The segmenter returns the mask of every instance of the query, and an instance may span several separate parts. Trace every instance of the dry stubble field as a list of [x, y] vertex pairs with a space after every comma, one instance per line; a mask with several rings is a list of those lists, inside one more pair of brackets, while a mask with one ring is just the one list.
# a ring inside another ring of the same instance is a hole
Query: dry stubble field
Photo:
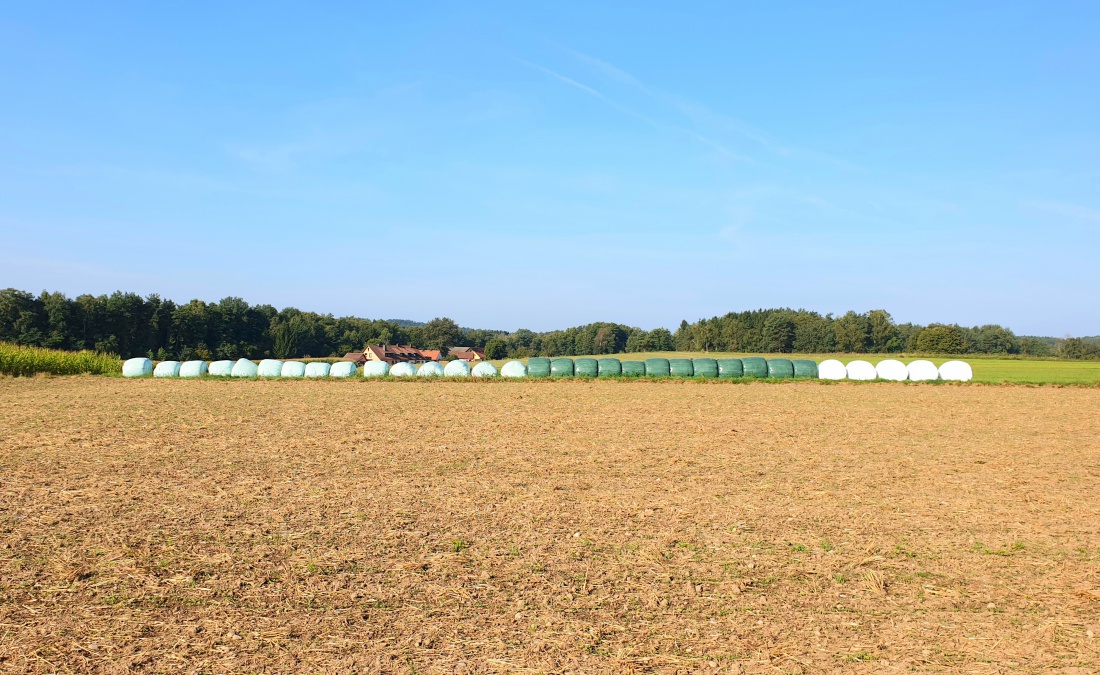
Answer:
[[1100, 647], [1100, 390], [1086, 388], [559, 381], [471, 383], [444, 382], [166, 381], [75, 377], [0, 380], [0, 672], [727, 672], [1096, 670]]

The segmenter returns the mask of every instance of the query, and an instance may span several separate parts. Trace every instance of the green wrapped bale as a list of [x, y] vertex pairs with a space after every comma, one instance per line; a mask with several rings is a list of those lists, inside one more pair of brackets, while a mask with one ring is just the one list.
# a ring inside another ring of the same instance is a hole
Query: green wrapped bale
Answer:
[[[598, 360], [598, 377], [618, 377], [622, 375], [622, 365], [618, 358], [602, 358]], [[644, 364], [643, 371], [644, 373]]]
[[694, 377], [694, 369], [692, 359], [686, 358], [677, 358], [668, 360], [669, 366], [670, 376], [675, 377], [685, 377], [687, 378]]
[[645, 367], [645, 373], [647, 377], [670, 377], [670, 364], [668, 359], [662, 358], [649, 358], [644, 361]]
[[644, 362], [638, 361], [621, 361], [621, 374], [625, 377], [644, 377], [646, 374], [646, 370]]
[[712, 358], [705, 357], [693, 359], [694, 377], [715, 378], [719, 377], [719, 371], [717, 361]]
[[808, 359], [796, 359], [792, 361], [795, 378], [807, 378], [818, 379], [818, 367], [815, 361]]
[[556, 358], [551, 360], [550, 377], [574, 377], [574, 361], [570, 358]]
[[786, 358], [774, 358], [767, 360], [768, 374], [768, 378], [783, 379], [789, 379], [794, 377], [794, 367], [792, 361]]
[[574, 375], [578, 377], [597, 378], [599, 373], [599, 364], [596, 358], [579, 358], [574, 361]]
[[549, 377], [551, 374], [551, 359], [543, 357], [534, 357], [529, 359], [527, 367], [527, 375], [534, 378]]
[[717, 359], [716, 362], [718, 370], [718, 378], [741, 378], [744, 374], [743, 364], [741, 359], [733, 358]]
[[741, 359], [744, 377], [768, 378], [768, 367], [767, 360], [761, 357], [746, 357]]

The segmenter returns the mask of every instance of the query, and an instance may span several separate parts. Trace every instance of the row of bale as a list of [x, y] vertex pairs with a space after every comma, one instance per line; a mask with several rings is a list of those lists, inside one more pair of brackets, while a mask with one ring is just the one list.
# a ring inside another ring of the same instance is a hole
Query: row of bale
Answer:
[[846, 365], [837, 359], [828, 359], [818, 364], [818, 375], [819, 379], [838, 380], [857, 380], [861, 381], [878, 380], [903, 381], [970, 381], [973, 377], [973, 371], [970, 365], [963, 361], [948, 361], [938, 367], [929, 360], [915, 360], [907, 364], [895, 359], [885, 359], [873, 365], [866, 360], [853, 360]]

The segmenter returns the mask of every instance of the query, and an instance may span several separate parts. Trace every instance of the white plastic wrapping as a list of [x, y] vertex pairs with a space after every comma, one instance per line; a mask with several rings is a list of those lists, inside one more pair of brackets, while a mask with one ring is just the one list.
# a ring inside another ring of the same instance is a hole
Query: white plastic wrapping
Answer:
[[363, 377], [380, 377], [385, 376], [390, 373], [390, 368], [389, 364], [383, 361], [366, 361], [363, 366]]
[[223, 377], [231, 375], [234, 362], [230, 360], [219, 360], [211, 363], [208, 370], [208, 374], [211, 376], [218, 376]]
[[347, 378], [355, 375], [357, 370], [357, 366], [355, 362], [349, 361], [341, 361], [331, 365], [329, 376], [337, 378]]
[[234, 377], [253, 377], [257, 375], [257, 365], [248, 359], [242, 358], [235, 362], [232, 368], [231, 375]]
[[417, 369], [415, 365], [407, 362], [399, 362], [390, 368], [389, 374], [394, 377], [404, 377], [415, 376], [417, 373]]
[[450, 377], [470, 377], [471, 369], [468, 363], [463, 360], [453, 360], [444, 367], [443, 375]]
[[937, 368], [931, 361], [925, 360], [916, 360], [907, 365], [908, 376], [911, 381], [929, 381], [939, 379], [939, 373]]
[[864, 360], [853, 360], [847, 364], [846, 369], [847, 379], [852, 380], [859, 380], [863, 381], [876, 379], [877, 375], [874, 365]]
[[959, 361], [948, 361], [941, 365], [938, 370], [941, 379], [948, 381], [970, 381], [973, 377], [973, 372], [971, 366], [967, 362]]
[[886, 359], [879, 362], [875, 367], [877, 377], [880, 379], [896, 381], [903, 381], [908, 379], [908, 370], [903, 362], [893, 359]]
[[818, 375], [819, 379], [834, 380], [842, 380], [847, 378], [847, 372], [845, 366], [841, 361], [834, 359], [828, 359], [821, 362], [818, 366]]
[[488, 362], [483, 361], [474, 366], [471, 373], [473, 377], [496, 377], [498, 374], [497, 368]]
[[181, 365], [180, 361], [163, 361], [157, 364], [153, 372], [153, 377], [160, 378], [171, 378], [178, 377]]
[[189, 378], [200, 377], [208, 373], [209, 368], [206, 362], [201, 360], [193, 360], [182, 363], [178, 372], [178, 376], [182, 378]]
[[509, 378], [519, 378], [526, 377], [528, 373], [527, 365], [521, 362], [513, 360], [505, 364], [501, 369], [501, 376]]
[[305, 377], [309, 378], [326, 377], [329, 375], [330, 369], [330, 364], [323, 362], [311, 362], [306, 364]]
[[122, 371], [124, 377], [139, 377], [151, 375], [154, 369], [152, 361], [150, 359], [142, 357], [127, 359], [123, 364]]
[[303, 362], [293, 361], [288, 361], [283, 363], [280, 374], [281, 377], [292, 378], [301, 378], [305, 376], [306, 366]]
[[444, 369], [438, 362], [426, 362], [419, 367], [416, 374], [421, 377], [436, 377], [444, 375]]
[[270, 359], [262, 359], [257, 368], [257, 376], [268, 378], [281, 376], [283, 364], [282, 360]]

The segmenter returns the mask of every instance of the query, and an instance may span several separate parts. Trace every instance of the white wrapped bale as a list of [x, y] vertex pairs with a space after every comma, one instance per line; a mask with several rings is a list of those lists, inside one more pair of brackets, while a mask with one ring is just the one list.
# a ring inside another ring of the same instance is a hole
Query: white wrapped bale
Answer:
[[841, 380], [846, 379], [847, 375], [846, 369], [844, 365], [841, 361], [834, 359], [828, 359], [818, 364], [818, 375], [819, 379], [834, 380]]
[[528, 367], [522, 362], [513, 360], [503, 365], [500, 376], [508, 378], [520, 378], [528, 376]]
[[258, 369], [256, 364], [247, 359], [242, 358], [237, 361], [234, 364], [231, 371], [231, 376], [236, 377], [256, 377]]
[[122, 371], [124, 377], [140, 377], [152, 375], [154, 369], [152, 361], [150, 359], [142, 357], [127, 359], [123, 364]]
[[438, 377], [444, 375], [444, 369], [438, 362], [426, 362], [420, 366], [416, 374], [420, 377]]
[[866, 381], [876, 379], [877, 375], [875, 368], [871, 363], [863, 360], [854, 360], [847, 364], [846, 369], [847, 379], [851, 380]]
[[938, 370], [940, 378], [946, 381], [970, 381], [973, 377], [973, 372], [971, 366], [967, 362], [959, 361], [948, 361], [940, 366]]
[[309, 378], [328, 377], [330, 370], [330, 364], [323, 362], [311, 362], [306, 364], [305, 377]]
[[158, 378], [171, 378], [178, 377], [181, 365], [180, 361], [163, 361], [157, 364], [153, 372], [153, 377]]
[[345, 378], [353, 376], [356, 374], [357, 367], [356, 363], [349, 361], [342, 361], [332, 364], [329, 373], [329, 377], [340, 378]]
[[495, 366], [488, 362], [481, 362], [473, 367], [471, 375], [474, 377], [497, 377], [498, 372]]
[[180, 367], [178, 375], [182, 378], [189, 378], [200, 377], [207, 374], [209, 370], [207, 363], [201, 360], [193, 360], [182, 363]]
[[399, 362], [391, 367], [389, 374], [394, 377], [404, 377], [415, 376], [417, 373], [417, 369], [413, 364], [406, 362]]
[[283, 363], [280, 374], [280, 377], [289, 378], [301, 378], [305, 376], [306, 364], [302, 362], [294, 361], [288, 361]]
[[939, 373], [937, 368], [931, 361], [923, 360], [917, 360], [910, 363], [907, 367], [909, 380], [914, 381], [933, 381], [939, 379]]
[[383, 361], [367, 361], [363, 367], [363, 377], [383, 377], [390, 373], [390, 368], [389, 364]]
[[208, 370], [208, 374], [211, 376], [226, 377], [231, 375], [234, 362], [230, 360], [220, 360], [211, 363]]
[[468, 363], [463, 360], [453, 360], [447, 364], [444, 368], [443, 374], [448, 377], [467, 377], [471, 374], [471, 369]]
[[280, 377], [282, 371], [283, 363], [281, 360], [271, 359], [262, 359], [257, 368], [257, 376], [267, 378]]
[[875, 367], [877, 378], [886, 380], [897, 381], [905, 381], [908, 377], [908, 371], [905, 364], [897, 360], [891, 359], [886, 359], [878, 363]]

